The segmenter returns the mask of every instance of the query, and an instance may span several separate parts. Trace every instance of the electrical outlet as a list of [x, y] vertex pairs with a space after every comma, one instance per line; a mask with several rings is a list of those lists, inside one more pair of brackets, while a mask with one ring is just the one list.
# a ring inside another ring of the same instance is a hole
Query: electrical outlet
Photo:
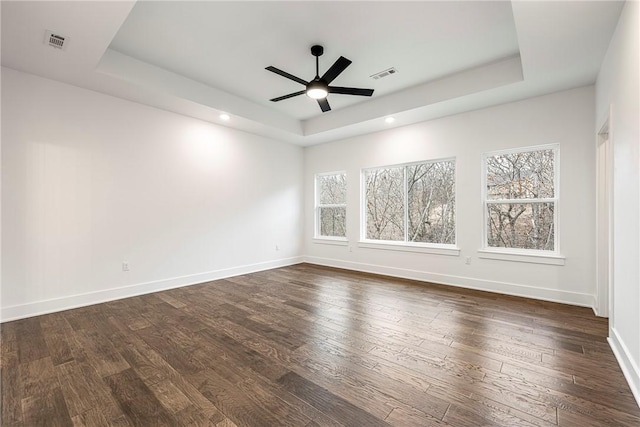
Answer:
[[126, 272], [130, 270], [129, 265], [129, 263], [127, 262], [123, 262], [122, 265], [122, 271]]
[[275, 248], [275, 250], [278, 251], [280, 250], [278, 245], [276, 243]]
[[469, 256], [468, 255], [465, 259], [465, 263], [466, 265], [470, 265], [471, 263], [471, 257]]
[[351, 245], [350, 244], [348, 248], [349, 252], [353, 252], [353, 246]]

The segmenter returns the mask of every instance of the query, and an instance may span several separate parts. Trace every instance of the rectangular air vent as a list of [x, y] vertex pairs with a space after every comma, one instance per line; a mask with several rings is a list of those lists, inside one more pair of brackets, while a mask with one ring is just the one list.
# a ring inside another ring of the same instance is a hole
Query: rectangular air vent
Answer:
[[399, 71], [393, 67], [391, 68], [390, 68], [372, 75], [370, 77], [376, 80], [395, 74]]
[[59, 34], [55, 33], [51, 31], [47, 30], [45, 33], [45, 38], [44, 43], [54, 48], [59, 49], [65, 50], [68, 42], [68, 38]]

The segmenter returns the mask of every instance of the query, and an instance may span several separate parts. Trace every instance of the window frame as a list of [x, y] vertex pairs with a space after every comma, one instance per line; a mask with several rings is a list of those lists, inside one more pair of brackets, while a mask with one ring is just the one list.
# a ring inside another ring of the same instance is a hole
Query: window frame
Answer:
[[[416, 252], [445, 255], [459, 256], [460, 250], [457, 245], [458, 239], [458, 211], [457, 207], [458, 187], [458, 171], [456, 157], [440, 158], [395, 164], [370, 167], [361, 169], [360, 176], [360, 238], [357, 246], [361, 248], [389, 250], [395, 251]], [[429, 163], [439, 163], [441, 162], [452, 162], [454, 166], [454, 178], [455, 234], [454, 244], [420, 242], [408, 242], [408, 210], [407, 167]], [[402, 168], [403, 180], [403, 194], [404, 198], [403, 202], [404, 212], [404, 241], [382, 240], [367, 239], [367, 219], [366, 172], [381, 169], [389, 169], [393, 168]]]
[[[482, 154], [481, 165], [481, 194], [482, 216], [482, 242], [478, 253], [480, 258], [486, 258], [510, 261], [516, 261], [560, 265], [564, 265], [564, 258], [560, 253], [560, 194], [560, 143], [555, 143], [491, 151]], [[554, 198], [520, 199], [504, 199], [488, 200], [487, 183], [487, 159], [494, 156], [516, 153], [524, 153], [545, 150], [553, 150], [554, 154]], [[514, 204], [517, 203], [521, 204], [536, 203], [554, 203], [553, 221], [554, 233], [554, 250], [547, 250], [517, 248], [495, 247], [488, 245], [488, 205], [493, 204]]]
[[[322, 243], [337, 244], [346, 244], [348, 240], [347, 236], [348, 232], [347, 223], [348, 225], [347, 212], [347, 172], [343, 170], [339, 171], [316, 173], [314, 176], [314, 240]], [[345, 200], [343, 204], [320, 204], [320, 192], [319, 179], [324, 176], [333, 176], [335, 175], [344, 175], [345, 185]], [[345, 236], [327, 236], [321, 235], [320, 216], [320, 212], [321, 208], [334, 208], [336, 207], [344, 207], [345, 211]]]

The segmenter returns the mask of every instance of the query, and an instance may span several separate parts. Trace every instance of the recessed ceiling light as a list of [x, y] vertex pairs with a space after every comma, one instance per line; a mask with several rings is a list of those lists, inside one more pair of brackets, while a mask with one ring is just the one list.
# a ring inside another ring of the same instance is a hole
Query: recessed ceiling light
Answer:
[[226, 121], [230, 120], [230, 116], [227, 114], [223, 114], [225, 113], [221, 114], [220, 114], [219, 118], [224, 121]]
[[395, 122], [395, 118], [393, 117], [386, 117], [385, 120], [386, 123], [391, 124], [391, 123]]

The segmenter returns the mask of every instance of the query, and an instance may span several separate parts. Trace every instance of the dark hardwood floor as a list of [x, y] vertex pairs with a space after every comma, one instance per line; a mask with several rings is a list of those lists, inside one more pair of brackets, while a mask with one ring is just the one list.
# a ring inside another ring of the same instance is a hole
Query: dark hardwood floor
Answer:
[[2, 426], [194, 425], [233, 426], [474, 426], [640, 426], [640, 412], [606, 341], [607, 321], [595, 317], [589, 309], [300, 264], [293, 266], [2, 324]]

